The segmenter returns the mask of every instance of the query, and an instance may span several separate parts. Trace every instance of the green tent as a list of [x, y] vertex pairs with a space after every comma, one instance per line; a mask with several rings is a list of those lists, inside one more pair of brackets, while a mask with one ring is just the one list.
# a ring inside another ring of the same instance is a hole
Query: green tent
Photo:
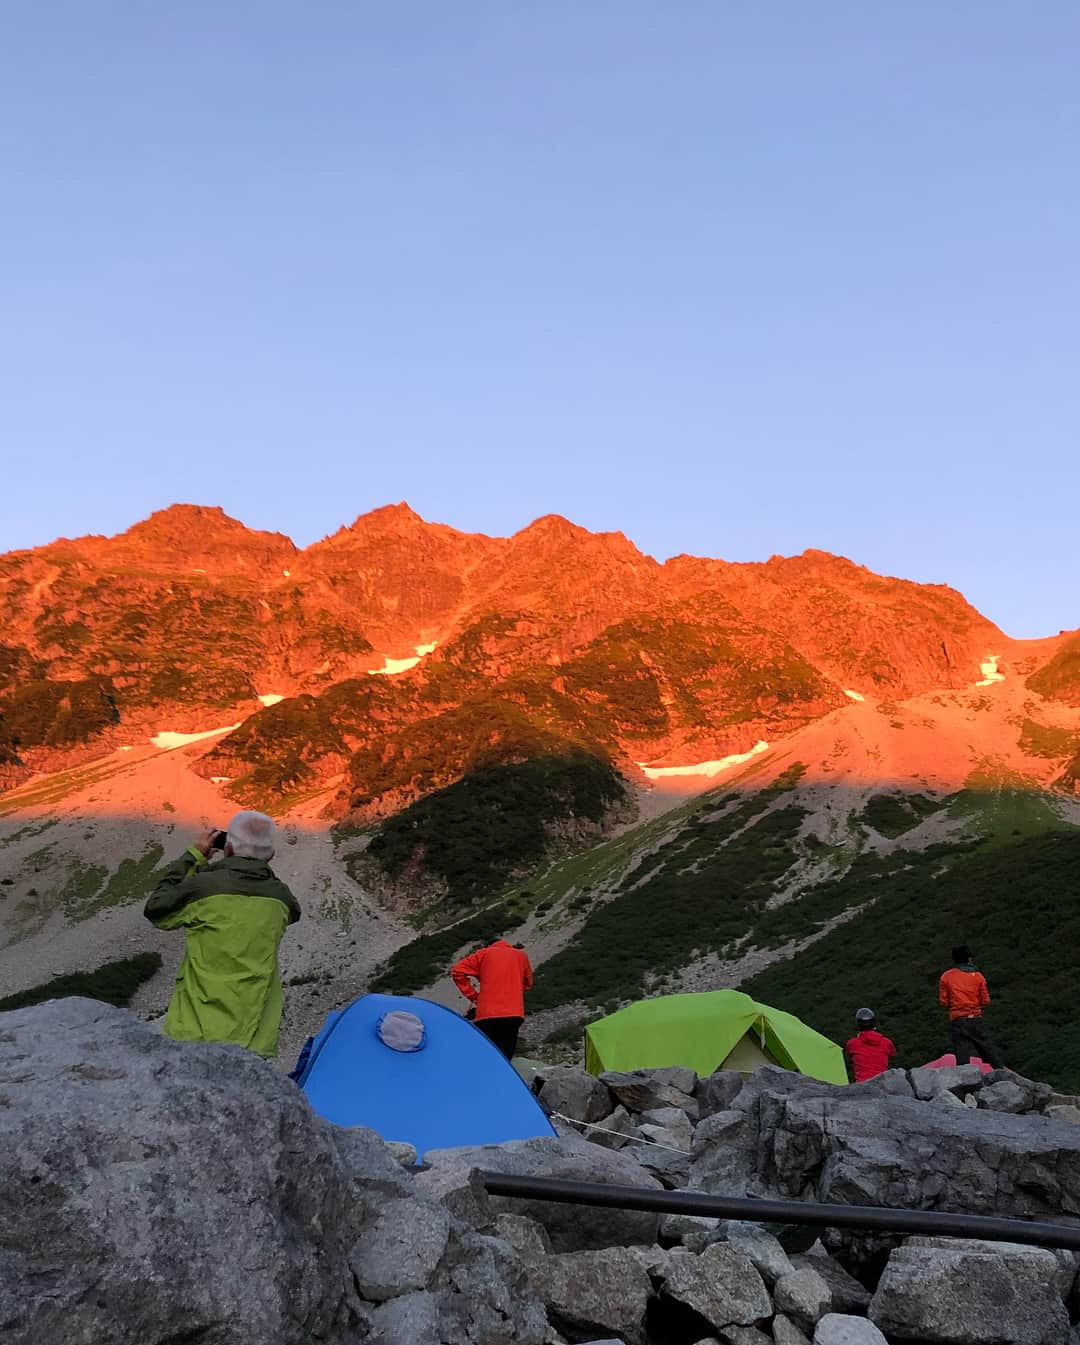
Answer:
[[586, 1070], [597, 1075], [607, 1070], [627, 1071], [676, 1065], [687, 1066], [704, 1077], [723, 1067], [747, 1073], [768, 1062], [832, 1083], [848, 1082], [842, 1049], [791, 1014], [760, 1004], [738, 990], [719, 991], [673, 995], [642, 1000], [585, 1027]]

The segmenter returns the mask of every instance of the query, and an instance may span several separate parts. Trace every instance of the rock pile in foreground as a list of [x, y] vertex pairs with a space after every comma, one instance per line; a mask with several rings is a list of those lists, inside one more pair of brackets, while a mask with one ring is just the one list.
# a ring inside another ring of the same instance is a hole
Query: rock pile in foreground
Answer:
[[977, 1071], [895, 1072], [858, 1087], [834, 1088], [775, 1069], [700, 1079], [681, 1069], [593, 1079], [577, 1070], [549, 1069], [537, 1083], [547, 1107], [602, 1129], [493, 1147], [433, 1152], [422, 1168], [406, 1168], [373, 1132], [328, 1126], [278, 1072], [236, 1047], [176, 1045], [122, 1011], [89, 1001], [67, 1000], [0, 1016], [0, 1340], [20, 1345], [485, 1345], [602, 1341], [636, 1345], [804, 1345], [859, 1345], [886, 1340], [965, 1345], [1065, 1345], [1080, 1308], [1073, 1254], [961, 1240], [813, 1236], [800, 1229], [487, 1197], [477, 1168], [651, 1187], [693, 1185], [713, 1191], [1033, 1216], [1080, 1223], [1080, 1128], [1053, 1110], [1048, 1088], [1009, 1076], [976, 1077]]

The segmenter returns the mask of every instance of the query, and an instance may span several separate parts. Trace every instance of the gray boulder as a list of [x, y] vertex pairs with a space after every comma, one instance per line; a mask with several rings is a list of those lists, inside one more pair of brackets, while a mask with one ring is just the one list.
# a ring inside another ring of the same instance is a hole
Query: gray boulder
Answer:
[[[0, 1318], [9, 1345], [36, 1345], [49, 1340], [109, 1341], [111, 1345], [150, 1345], [175, 1340], [178, 1322], [193, 1341], [203, 1334], [231, 1344], [259, 1339], [288, 1343], [335, 1335], [350, 1316], [350, 1248], [359, 1229], [345, 1199], [351, 1178], [329, 1132], [288, 1080], [259, 1058], [235, 1046], [183, 1046], [155, 1033], [129, 1013], [97, 1002], [69, 998], [0, 1016], [0, 1226], [3, 1230]], [[387, 1154], [384, 1175], [391, 1186], [405, 1175]]]
[[791, 1318], [804, 1328], [813, 1328], [821, 1317], [830, 1312], [833, 1306], [831, 1290], [825, 1279], [811, 1266], [803, 1264], [777, 1280], [773, 1293], [776, 1310]]
[[848, 1273], [837, 1260], [822, 1252], [797, 1254], [792, 1256], [791, 1261], [796, 1268], [807, 1266], [813, 1269], [828, 1285], [832, 1298], [832, 1311], [834, 1315], [866, 1315], [872, 1296], [865, 1286]]
[[915, 1094], [911, 1078], [908, 1071], [900, 1069], [891, 1069], [861, 1083], [847, 1086], [851, 1095], [861, 1097], [890, 1096], [913, 1097]]
[[1042, 1113], [1054, 1098], [1054, 1091], [1048, 1083], [1036, 1081], [1006, 1069], [998, 1069], [984, 1076], [984, 1086], [992, 1086], [999, 1082], [1008, 1081], [1022, 1089], [1027, 1096], [1025, 1111], [1032, 1111]]
[[413, 1189], [409, 1174], [402, 1169], [393, 1149], [373, 1130], [363, 1127], [329, 1127], [327, 1133], [348, 1173], [362, 1183], [364, 1192], [369, 1197], [380, 1195], [392, 1198], [412, 1193]]
[[544, 1082], [539, 1092], [539, 1099], [549, 1112], [557, 1112], [576, 1120], [588, 1122], [600, 1121], [611, 1114], [614, 1104], [607, 1088], [594, 1076], [579, 1068], [565, 1066], [548, 1068], [544, 1072]]
[[443, 1206], [407, 1197], [387, 1202], [378, 1212], [373, 1222], [363, 1230], [352, 1251], [351, 1263], [361, 1295], [368, 1301], [380, 1302], [409, 1292], [423, 1290], [433, 1278], [449, 1243], [451, 1228], [450, 1216]]
[[541, 1260], [552, 1250], [550, 1240], [543, 1226], [531, 1219], [521, 1215], [502, 1213], [495, 1217], [493, 1227], [494, 1234], [505, 1241], [524, 1263]]
[[617, 1332], [628, 1345], [643, 1345], [646, 1306], [653, 1287], [648, 1274], [629, 1248], [616, 1247], [607, 1249], [551, 1255], [529, 1268], [531, 1283], [547, 1307], [550, 1319], [559, 1330], [573, 1338], [586, 1338], [600, 1331]]
[[1030, 1109], [1030, 1095], [1016, 1083], [1011, 1080], [1002, 1080], [983, 1087], [979, 1092], [976, 1103], [980, 1109], [1020, 1114]]
[[493, 1222], [494, 1210], [478, 1170], [461, 1166], [435, 1166], [415, 1173], [412, 1190], [427, 1199], [443, 1205], [452, 1215], [478, 1230], [486, 1229]]
[[813, 1339], [814, 1345], [887, 1345], [886, 1338], [876, 1326], [864, 1317], [833, 1313], [824, 1316], [816, 1325]]
[[600, 1080], [628, 1110], [638, 1113], [655, 1108], [675, 1107], [683, 1111], [695, 1122], [698, 1118], [698, 1103], [689, 1090], [685, 1090], [672, 1081], [677, 1079], [684, 1083], [695, 1077], [692, 1072], [675, 1067], [665, 1070], [622, 1072], [612, 1071], [601, 1074]]
[[697, 1252], [702, 1251], [711, 1234], [715, 1233], [720, 1224], [718, 1218], [681, 1213], [668, 1213], [661, 1216], [659, 1227], [659, 1238], [661, 1243], [666, 1245], [681, 1244]]
[[370, 1315], [370, 1340], [376, 1345], [443, 1345], [444, 1338], [441, 1327], [442, 1305], [437, 1294], [424, 1291], [417, 1291], [391, 1300]]
[[640, 1136], [654, 1145], [663, 1147], [669, 1150], [683, 1152], [689, 1157], [690, 1143], [690, 1135], [685, 1137], [674, 1131], [658, 1125], [642, 1124], [639, 1128]]
[[773, 1307], [763, 1280], [746, 1256], [731, 1245], [718, 1243], [710, 1246], [698, 1257], [688, 1256], [672, 1258], [663, 1287], [664, 1298], [703, 1322], [707, 1328], [720, 1331], [731, 1325], [749, 1326], [772, 1315]]
[[370, 1314], [370, 1345], [482, 1345], [508, 1345], [527, 1340], [530, 1345], [542, 1345], [550, 1336], [545, 1311], [529, 1284], [520, 1263], [500, 1240], [466, 1232], [453, 1239], [435, 1280], [427, 1291], [418, 1291], [387, 1301]]
[[670, 1250], [655, 1244], [651, 1247], [633, 1246], [627, 1249], [652, 1279], [661, 1280], [666, 1276], [673, 1251], [682, 1254], [684, 1249], [680, 1247]]
[[720, 1070], [699, 1080], [695, 1093], [699, 1108], [699, 1120], [716, 1112], [729, 1109], [744, 1085], [743, 1075], [734, 1070]]
[[778, 1313], [773, 1317], [772, 1328], [775, 1345], [810, 1345], [809, 1339], [794, 1321], [782, 1313]]
[[690, 1171], [690, 1154], [677, 1152], [651, 1144], [631, 1143], [622, 1151], [623, 1155], [638, 1165], [665, 1188], [671, 1190], [679, 1189], [688, 1186]]
[[[1032, 1245], [975, 1239], [922, 1236], [912, 1236], [905, 1239], [905, 1246], [937, 1248], [948, 1252], [965, 1251], [996, 1257], [1002, 1257], [1026, 1267], [1028, 1273], [1039, 1279], [1050, 1274], [1063, 1303], [1068, 1301], [1077, 1277], [1077, 1262], [1073, 1252], [1062, 1249], [1039, 1248]], [[1056, 1264], [1056, 1268], [1051, 1265], [1050, 1257]]]
[[417, 1151], [412, 1144], [402, 1141], [385, 1141], [386, 1147], [388, 1151], [397, 1163], [408, 1169], [415, 1165], [417, 1160]]
[[975, 1104], [981, 1109], [1021, 1114], [1036, 1110], [1037, 1104], [1037, 1097], [1031, 1082], [1017, 1077], [1007, 1077], [988, 1082], [978, 1091]]
[[795, 1267], [777, 1238], [759, 1224], [732, 1220], [725, 1223], [723, 1233], [729, 1243], [744, 1253], [762, 1276], [766, 1283], [771, 1286], [793, 1271]]
[[970, 1065], [935, 1068], [926, 1066], [910, 1070], [909, 1076], [916, 1099], [927, 1101], [932, 1100], [944, 1092], [957, 1093], [974, 1090], [981, 1087], [985, 1076], [978, 1065]]
[[674, 1137], [673, 1144], [684, 1149], [688, 1152], [691, 1144], [694, 1128], [685, 1112], [677, 1108], [668, 1108], [649, 1109], [640, 1115], [639, 1124], [643, 1134], [655, 1138], [650, 1127], [666, 1131]]
[[[448, 1168], [466, 1172], [475, 1168], [504, 1173], [660, 1189], [660, 1183], [623, 1152], [612, 1152], [574, 1136], [559, 1138], [541, 1138], [491, 1145], [429, 1151], [425, 1156], [433, 1171]], [[539, 1222], [547, 1231], [556, 1252], [575, 1251], [638, 1243], [650, 1245], [656, 1241], [658, 1216], [646, 1212], [578, 1206], [540, 1200], [491, 1197], [492, 1211], [522, 1214]]]
[[[728, 1326], [721, 1333], [720, 1340], [725, 1345], [772, 1345], [772, 1338], [758, 1327]], [[698, 1345], [714, 1345], [712, 1341], [698, 1342]], [[714, 1344], [720, 1345], [720, 1341]]]
[[593, 1123], [596, 1128], [583, 1128], [580, 1132], [584, 1138], [595, 1144], [611, 1149], [622, 1149], [626, 1144], [628, 1139], [640, 1137], [640, 1132], [625, 1107], [619, 1105], [599, 1123]]
[[857, 1089], [823, 1084], [792, 1073], [763, 1068], [744, 1087], [731, 1110], [714, 1114], [696, 1126], [692, 1151], [690, 1185], [711, 1192], [917, 1209], [961, 1209], [974, 1214], [1051, 1217], [1080, 1215], [1080, 1132], [1065, 1121], [956, 1107], [934, 1107], [902, 1096], [857, 1094]]
[[417, 1198], [411, 1179], [372, 1131], [333, 1128], [317, 1118], [294, 1086], [272, 1066], [238, 1047], [173, 1043], [126, 1012], [95, 1002], [71, 998], [0, 1016], [0, 1318], [5, 1345], [41, 1345], [42, 1341], [107, 1342], [112, 1345], [177, 1345], [178, 1339], [223, 1344], [352, 1345], [361, 1338], [375, 1345], [505, 1345], [509, 1341], [541, 1345], [547, 1330], [544, 1310], [509, 1247], [468, 1230], [443, 1207]]
[[892, 1252], [870, 1307], [870, 1319], [890, 1337], [952, 1345], [1065, 1345], [1070, 1323], [1056, 1284], [1057, 1259], [1047, 1253], [1044, 1260], [1024, 1259], [966, 1250], [905, 1246]]
[[656, 1082], [670, 1086], [685, 1095], [693, 1095], [698, 1083], [698, 1076], [695, 1071], [688, 1067], [678, 1066], [667, 1066], [646, 1071]]

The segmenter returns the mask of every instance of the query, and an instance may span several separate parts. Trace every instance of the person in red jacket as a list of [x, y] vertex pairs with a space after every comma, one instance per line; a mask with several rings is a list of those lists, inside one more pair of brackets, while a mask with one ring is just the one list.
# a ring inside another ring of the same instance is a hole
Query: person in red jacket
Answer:
[[967, 1065], [973, 1053], [995, 1069], [1002, 1068], [1001, 1058], [982, 1020], [982, 1008], [991, 1002], [985, 977], [975, 967], [970, 949], [964, 944], [952, 949], [954, 966], [942, 975], [939, 982], [939, 1003], [948, 1010], [950, 1018], [950, 1038], [957, 1065]]
[[463, 995], [474, 1004], [476, 1027], [485, 1034], [509, 1060], [515, 1053], [519, 1030], [525, 1016], [524, 993], [532, 988], [533, 976], [528, 958], [520, 946], [513, 946], [501, 938], [475, 951], [457, 962], [451, 970], [452, 979]]
[[889, 1069], [891, 1059], [896, 1055], [896, 1047], [890, 1039], [876, 1030], [876, 1016], [870, 1008], [860, 1008], [855, 1015], [858, 1030], [856, 1036], [847, 1041], [845, 1049], [850, 1059], [855, 1082], [859, 1083], [870, 1079]]

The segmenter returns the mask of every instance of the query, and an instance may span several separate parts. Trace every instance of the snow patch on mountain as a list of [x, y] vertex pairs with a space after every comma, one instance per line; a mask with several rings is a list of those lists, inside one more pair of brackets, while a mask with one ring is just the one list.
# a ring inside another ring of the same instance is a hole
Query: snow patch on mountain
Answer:
[[844, 689], [843, 694], [853, 701], [860, 702], [865, 702], [865, 696], [857, 691], [849, 689]]
[[264, 707], [269, 707], [279, 703], [285, 698], [282, 694], [272, 693], [256, 696]]
[[997, 670], [1000, 656], [994, 655], [981, 662], [980, 669], [983, 674], [983, 679], [977, 682], [977, 686], [989, 686], [1005, 680], [1004, 675]]
[[185, 746], [191, 743], [207, 739], [231, 732], [241, 727], [239, 723], [201, 732], [185, 734], [167, 731], [160, 732], [149, 740], [153, 745], [161, 749], [170, 750]]
[[673, 777], [702, 776], [711, 778], [734, 766], [744, 763], [768, 750], [769, 744], [764, 741], [758, 741], [748, 752], [730, 755], [724, 758], [707, 761], [690, 765], [671, 767], [651, 767], [641, 763], [637, 763], [647, 778], [654, 780]]
[[417, 656], [403, 659], [393, 659], [384, 656], [384, 666], [381, 668], [369, 670], [369, 675], [395, 675], [409, 670], [417, 665], [423, 657], [434, 651], [438, 642], [436, 641], [426, 644], [419, 644], [414, 646]]

